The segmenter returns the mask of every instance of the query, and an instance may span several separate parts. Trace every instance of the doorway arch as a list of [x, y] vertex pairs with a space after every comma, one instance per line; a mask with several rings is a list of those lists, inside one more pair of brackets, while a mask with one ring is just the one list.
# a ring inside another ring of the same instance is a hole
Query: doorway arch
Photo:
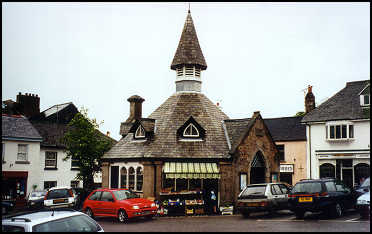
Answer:
[[254, 157], [251, 163], [250, 178], [250, 184], [265, 183], [266, 181], [266, 164], [262, 153], [260, 152], [262, 151], [258, 151]]

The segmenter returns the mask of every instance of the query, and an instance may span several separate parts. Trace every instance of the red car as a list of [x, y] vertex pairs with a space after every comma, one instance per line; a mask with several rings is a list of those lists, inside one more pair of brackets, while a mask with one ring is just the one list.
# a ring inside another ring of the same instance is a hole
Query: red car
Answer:
[[136, 217], [142, 217], [151, 218], [157, 213], [157, 209], [156, 204], [152, 201], [147, 199], [141, 198], [136, 194], [129, 190], [125, 189], [97, 189], [90, 193], [84, 202], [83, 207], [83, 211], [89, 216], [93, 218], [96, 216], [117, 217], [120, 222], [126, 222], [128, 219]]

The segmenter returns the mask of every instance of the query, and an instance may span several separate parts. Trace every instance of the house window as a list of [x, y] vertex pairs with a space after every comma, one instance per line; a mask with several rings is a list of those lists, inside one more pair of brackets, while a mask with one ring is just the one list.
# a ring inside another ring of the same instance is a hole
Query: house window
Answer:
[[71, 168], [79, 168], [79, 159], [72, 157], [71, 158]]
[[138, 191], [142, 191], [143, 180], [143, 176], [142, 169], [141, 167], [138, 167], [136, 171], [136, 175], [137, 179], [136, 184], [136, 190]]
[[370, 105], [370, 95], [364, 95], [364, 105]]
[[195, 126], [191, 123], [185, 128], [183, 135], [185, 136], [183, 137], [199, 137], [199, 132]]
[[135, 138], [145, 138], [145, 131], [141, 125], [137, 128], [137, 129], [135, 133]]
[[47, 151], [45, 155], [45, 168], [57, 168], [57, 152], [51, 152]]
[[326, 139], [331, 140], [338, 140], [353, 139], [354, 137], [354, 129], [352, 124], [336, 124], [334, 125], [326, 125]]
[[27, 161], [27, 151], [28, 145], [26, 144], [18, 144], [18, 149], [17, 160], [20, 161]]
[[72, 188], [77, 188], [79, 185], [79, 181], [71, 181], [70, 184]]
[[54, 187], [58, 186], [57, 185], [57, 181], [44, 181], [44, 189], [48, 189]]
[[127, 174], [127, 170], [124, 166], [121, 170], [121, 188], [127, 188], [127, 176], [128, 178]]
[[284, 145], [277, 145], [277, 148], [279, 152], [280, 160], [281, 161], [285, 161], [285, 156]]
[[135, 186], [135, 169], [132, 167], [130, 167], [129, 170], [129, 188], [130, 190], [134, 190]]

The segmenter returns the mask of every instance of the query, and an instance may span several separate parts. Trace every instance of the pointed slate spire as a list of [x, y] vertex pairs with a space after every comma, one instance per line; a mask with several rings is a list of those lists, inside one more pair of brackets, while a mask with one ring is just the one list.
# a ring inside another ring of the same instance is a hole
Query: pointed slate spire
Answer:
[[186, 65], [194, 65], [202, 70], [206, 70], [207, 66], [202, 52], [199, 44], [196, 32], [193, 21], [191, 15], [190, 10], [188, 10], [187, 16], [181, 36], [177, 50], [171, 65], [171, 69], [175, 71], [178, 67], [182, 67]]

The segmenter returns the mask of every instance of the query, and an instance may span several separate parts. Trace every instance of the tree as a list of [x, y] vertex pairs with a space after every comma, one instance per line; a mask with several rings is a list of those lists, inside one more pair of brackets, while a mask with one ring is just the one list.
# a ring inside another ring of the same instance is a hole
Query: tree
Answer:
[[108, 138], [98, 130], [99, 125], [95, 119], [90, 119], [87, 114], [88, 110], [83, 107], [68, 124], [68, 129], [63, 138], [63, 141], [66, 147], [67, 156], [62, 160], [66, 160], [72, 158], [79, 168], [79, 172], [76, 178], [83, 181], [83, 187], [87, 189], [94, 189], [94, 174], [101, 171], [101, 159], [105, 152], [106, 152], [113, 146], [113, 141]]
[[296, 117], [303, 117], [306, 113], [301, 111], [299, 112], [297, 112], [295, 116]]

